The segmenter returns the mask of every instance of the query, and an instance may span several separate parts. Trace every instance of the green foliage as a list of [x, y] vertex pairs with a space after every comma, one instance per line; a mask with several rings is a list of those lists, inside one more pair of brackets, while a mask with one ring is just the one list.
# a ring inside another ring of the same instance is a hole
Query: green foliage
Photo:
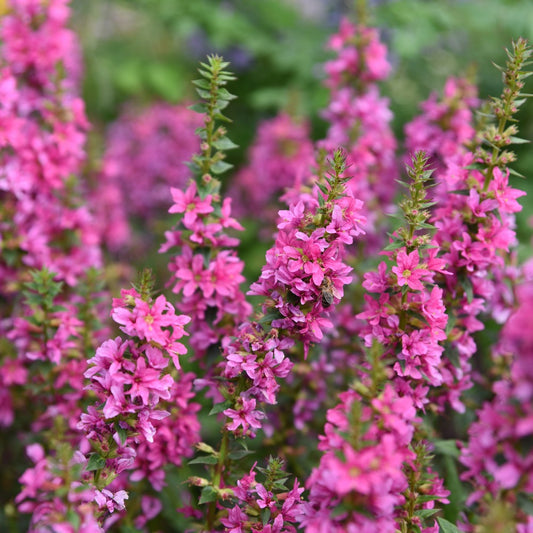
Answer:
[[215, 55], [207, 56], [207, 63], [202, 63], [199, 72], [203, 78], [193, 81], [197, 92], [201, 99], [200, 103], [195, 104], [190, 108], [204, 115], [204, 127], [198, 128], [196, 132], [201, 140], [201, 153], [194, 156], [191, 166], [197, 178], [198, 191], [203, 198], [208, 194], [218, 194], [220, 186], [219, 180], [213, 178], [213, 174], [218, 175], [230, 169], [233, 165], [226, 163], [224, 151], [238, 147], [226, 136], [226, 129], [218, 123], [232, 121], [222, 113], [228, 105], [236, 97], [225, 88], [228, 82], [236, 79], [226, 68], [230, 65], [222, 57]]
[[62, 290], [63, 282], [58, 282], [54, 280], [56, 274], [45, 268], [30, 272], [32, 280], [26, 283], [23, 292], [27, 304], [34, 309], [40, 308], [47, 312], [51, 312], [63, 309], [54, 305], [54, 300]]
[[86, 72], [84, 94], [92, 122], [106, 122], [115, 117], [124, 102], [131, 100], [143, 104], [162, 99], [174, 103], [193, 99], [189, 83], [198, 62], [210, 52], [226, 56], [238, 71], [239, 82], [235, 92], [244, 97], [233, 113], [248, 123], [250, 128], [240, 128], [237, 144], [248, 145], [253, 135], [253, 127], [265, 112], [273, 112], [281, 108], [291, 108], [302, 114], [315, 116], [325, 102], [326, 94], [316, 74], [316, 65], [325, 59], [324, 44], [330, 31], [321, 20], [303, 17], [295, 7], [285, 0], [264, 0], [260, 2], [205, 0], [73, 0], [75, 15], [74, 23], [76, 31], [81, 34]]
[[[481, 140], [483, 144], [475, 155], [486, 164], [485, 175], [485, 191], [491, 181], [494, 168], [499, 167], [504, 168], [508, 167], [509, 163], [516, 160], [515, 153], [505, 148], [511, 144], [523, 144], [530, 141], [516, 137], [518, 131], [515, 116], [520, 106], [524, 104], [527, 96], [521, 91], [524, 87], [525, 79], [532, 74], [525, 69], [530, 65], [529, 59], [532, 52], [531, 48], [524, 39], [520, 38], [513, 44], [511, 51], [506, 50], [508, 58], [505, 68], [495, 65], [502, 73], [504, 88], [500, 98], [492, 97], [490, 103], [491, 117], [495, 123], [489, 122], [484, 128]], [[508, 126], [509, 122], [513, 123]]]
[[443, 518], [439, 517], [437, 521], [439, 525], [439, 529], [440, 533], [459, 533], [459, 530], [455, 525]]

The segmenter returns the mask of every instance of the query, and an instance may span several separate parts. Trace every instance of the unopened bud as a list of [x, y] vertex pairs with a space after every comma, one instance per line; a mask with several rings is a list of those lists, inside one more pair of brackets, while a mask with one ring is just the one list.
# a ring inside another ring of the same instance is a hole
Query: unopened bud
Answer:
[[203, 442], [200, 442], [195, 445], [198, 451], [206, 453], [212, 455], [218, 455], [218, 453], [209, 445]]
[[204, 487], [209, 485], [209, 481], [206, 479], [196, 476], [192, 476], [187, 479], [187, 482], [191, 485], [200, 487]]

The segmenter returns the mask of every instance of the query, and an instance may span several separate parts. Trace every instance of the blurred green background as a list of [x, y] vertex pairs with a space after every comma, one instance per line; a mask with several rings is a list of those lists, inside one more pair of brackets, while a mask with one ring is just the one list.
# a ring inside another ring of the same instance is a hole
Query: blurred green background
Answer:
[[[282, 109], [311, 119], [313, 138], [323, 137], [326, 126], [318, 114], [327, 103], [328, 92], [322, 85], [323, 74], [322, 65], [330, 56], [325, 47], [329, 35], [336, 32], [340, 18], [346, 15], [357, 21], [355, 0], [74, 0], [74, 27], [81, 39], [85, 63], [84, 96], [95, 136], [101, 138], [107, 124], [117, 117], [126, 102], [148, 105], [157, 99], [172, 102], [189, 101], [194, 98], [191, 82], [198, 63], [209, 53], [218, 52], [231, 62], [238, 79], [229, 89], [239, 97], [228, 111], [234, 121], [229, 134], [241, 148], [230, 154], [231, 161], [237, 165], [243, 162], [246, 149], [252, 141], [258, 122]], [[499, 94], [501, 87], [500, 75], [490, 62], [505, 63], [505, 47], [518, 36], [533, 39], [533, 6], [530, 0], [384, 0], [365, 2], [369, 23], [380, 28], [394, 67], [392, 76], [381, 89], [389, 97], [395, 117], [394, 129], [401, 140], [403, 125], [417, 113], [418, 105], [433, 91], [440, 92], [448, 76], [475, 72], [482, 98]], [[530, 230], [528, 221], [533, 211], [533, 202], [527, 198], [522, 201], [525, 208], [518, 216], [522, 258], [530, 254]], [[522, 138], [533, 139], [533, 103], [527, 103], [519, 115]], [[517, 170], [527, 177], [533, 174], [533, 154], [526, 144], [520, 147]], [[531, 180], [516, 181], [514, 185], [532, 191]]]

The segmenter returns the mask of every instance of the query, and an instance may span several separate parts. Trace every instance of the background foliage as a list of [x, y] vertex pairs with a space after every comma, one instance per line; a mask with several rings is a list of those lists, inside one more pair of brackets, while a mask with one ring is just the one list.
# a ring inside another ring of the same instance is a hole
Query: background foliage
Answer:
[[[364, 2], [327, 0], [304, 2], [293, 0], [95, 0], [74, 0], [74, 26], [81, 39], [85, 65], [84, 95], [90, 120], [95, 127], [93, 140], [98, 147], [106, 125], [116, 117], [127, 101], [143, 106], [161, 100], [174, 103], [194, 99], [192, 83], [197, 65], [209, 53], [219, 53], [229, 60], [238, 77], [231, 90], [239, 97], [232, 105], [230, 115], [238, 126], [230, 133], [241, 148], [229, 154], [233, 163], [242, 163], [259, 121], [283, 109], [311, 119], [313, 138], [322, 137], [326, 127], [319, 114], [327, 103], [327, 91], [322, 85], [322, 64], [329, 56], [325, 45], [344, 14], [356, 20]], [[477, 81], [481, 99], [499, 93], [500, 79], [491, 62], [503, 63], [510, 41], [520, 36], [533, 40], [533, 19], [529, 0], [382, 0], [367, 3], [366, 16], [370, 23], [380, 28], [391, 53], [394, 69], [382, 92], [391, 99], [396, 134], [401, 138], [403, 125], [417, 113], [419, 103], [451, 75], [469, 75]], [[523, 245], [529, 248], [529, 219], [533, 210], [533, 203], [527, 198], [523, 201], [525, 208], [519, 215], [519, 236]], [[526, 105], [520, 116], [522, 137], [533, 139], [533, 108]], [[526, 144], [519, 152], [518, 172], [528, 177], [533, 166], [533, 155]], [[529, 181], [519, 184], [531, 193], [533, 189]]]

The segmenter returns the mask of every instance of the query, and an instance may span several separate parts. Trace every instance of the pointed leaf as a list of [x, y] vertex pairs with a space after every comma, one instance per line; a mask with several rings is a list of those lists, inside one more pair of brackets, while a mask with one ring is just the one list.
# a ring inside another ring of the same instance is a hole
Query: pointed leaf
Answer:
[[440, 533], [460, 533], [459, 529], [455, 525], [443, 518], [439, 517], [437, 519], [439, 526]]
[[510, 139], [511, 143], [514, 144], [526, 144], [531, 142], [527, 139], [519, 138], [520, 137], [511, 136]]
[[86, 469], [86, 471], [94, 471], [103, 469], [106, 465], [106, 459], [102, 457], [98, 454], [97, 453], [93, 453], [90, 457], [87, 464]]
[[234, 166], [224, 161], [218, 161], [211, 165], [211, 171], [216, 174], [220, 174], [232, 168]]
[[209, 455], [205, 456], [200, 456], [188, 461], [188, 464], [209, 464], [213, 465], [217, 463], [218, 462], [218, 458], [212, 455]]
[[225, 136], [213, 142], [213, 145], [216, 149], [221, 150], [229, 150], [233, 149], [238, 148], [238, 145], [234, 143], [227, 137]]
[[201, 496], [199, 500], [199, 504], [202, 504], [212, 502], [217, 500], [218, 496], [218, 495], [215, 489], [211, 486], [207, 486], [203, 488], [201, 492]]

